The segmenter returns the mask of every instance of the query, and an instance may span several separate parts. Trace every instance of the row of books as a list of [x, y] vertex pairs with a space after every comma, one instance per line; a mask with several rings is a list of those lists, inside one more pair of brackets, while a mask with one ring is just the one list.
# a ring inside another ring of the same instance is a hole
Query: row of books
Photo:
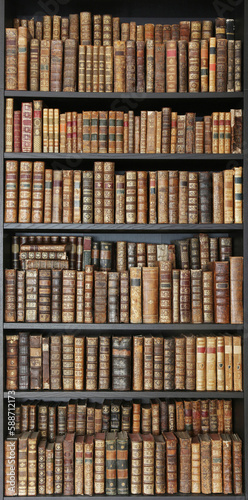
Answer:
[[121, 241], [113, 242], [99, 241], [90, 236], [12, 236], [12, 267], [17, 270], [38, 269], [66, 269], [84, 271], [87, 265], [92, 265], [95, 271], [115, 271], [120, 272], [129, 270], [133, 267], [155, 267], [159, 261], [171, 263], [173, 269], [201, 269], [206, 272], [209, 262], [222, 261], [228, 261], [233, 254], [232, 249], [233, 244], [232, 237], [210, 237], [203, 232], [194, 237], [174, 240], [168, 244], [161, 244]]
[[28, 27], [6, 28], [6, 90], [20, 90], [66, 92], [132, 92], [154, 92], [158, 93], [169, 92], [227, 92], [242, 91], [242, 45], [241, 40], [228, 40], [214, 37], [202, 40], [172, 40], [163, 41], [163, 34], [161, 25], [158, 41], [149, 39], [145, 41], [126, 40], [113, 42], [113, 46], [85, 45], [78, 45], [77, 39], [56, 40], [40, 40], [33, 38], [28, 43]]
[[71, 14], [67, 17], [45, 15], [41, 21], [33, 18], [15, 18], [13, 21], [13, 28], [17, 29], [21, 27], [27, 28], [29, 41], [35, 38], [39, 40], [62, 40], [64, 43], [68, 38], [77, 40], [81, 45], [111, 46], [113, 42], [118, 40], [127, 41], [129, 40], [140, 41], [154, 40], [157, 44], [168, 40], [184, 40], [189, 41], [207, 39], [214, 36], [218, 39], [235, 40], [235, 23], [234, 19], [217, 18], [214, 20], [183, 20], [176, 24], [159, 24], [147, 23], [143, 25], [137, 25], [135, 21], [121, 23], [119, 17], [114, 17], [110, 14], [98, 15], [93, 15], [89, 12], [80, 12], [80, 14]]
[[171, 170], [153, 171], [127, 171], [123, 174], [115, 173], [115, 164], [111, 162], [94, 162], [94, 170], [53, 170], [45, 167], [45, 162], [5, 161], [5, 223], [41, 223], [126, 224], [169, 224], [188, 224], [208, 223], [227, 224], [243, 222], [242, 179], [242, 166], [219, 172], [192, 172]]
[[43, 108], [43, 102], [39, 100], [31, 102], [22, 102], [20, 110], [14, 110], [14, 98], [6, 98], [5, 125], [5, 152], [46, 153], [85, 153], [156, 154], [183, 153], [212, 154], [242, 153], [242, 109], [232, 109], [228, 112], [214, 112], [210, 115], [202, 117], [196, 117], [196, 113], [189, 112], [180, 115], [167, 107], [159, 111], [142, 111], [136, 116], [132, 110], [127, 112], [121, 111], [85, 111], [81, 112], [69, 111], [61, 113], [59, 109], [53, 109]]
[[110, 400], [105, 398], [102, 403], [89, 400], [72, 400], [54, 403], [38, 401], [30, 401], [16, 402], [15, 417], [13, 427], [9, 428], [9, 434], [13, 431], [18, 434], [30, 431], [38, 431], [50, 442], [54, 442], [56, 435], [63, 435], [67, 432], [74, 432], [78, 435], [92, 435], [98, 432], [124, 431], [135, 434], [140, 433], [158, 435], [163, 432], [187, 431], [192, 437], [202, 433], [233, 433], [233, 407], [232, 400], [212, 399], [197, 400], [165, 399], [140, 400], [136, 399], [129, 401], [116, 399]]
[[47, 323], [51, 322], [75, 323], [131, 323], [135, 324], [180, 323], [192, 323], [243, 324], [243, 257], [230, 257], [228, 261], [216, 261], [207, 265], [207, 271], [186, 269], [174, 270], [170, 262], [159, 261], [155, 267], [130, 267], [130, 276], [128, 271], [117, 272], [94, 271], [94, 265], [85, 265], [85, 271], [47, 269], [28, 269], [24, 272], [13, 269], [5, 269], [5, 322], [16, 322]]
[[125, 431], [118, 433], [98, 433], [93, 436], [84, 436], [67, 433], [63, 436], [57, 436], [55, 442], [49, 443], [37, 432], [28, 432], [5, 440], [5, 496], [28, 496], [61, 494], [66, 495], [118, 495], [141, 494], [145, 495], [186, 493], [223, 494], [242, 494], [242, 442], [238, 434], [200, 434], [192, 439], [187, 431], [165, 432], [157, 437], [150, 434], [129, 434]]
[[31, 335], [25, 332], [6, 336], [6, 390], [85, 390], [97, 390], [130, 391], [157, 390], [238, 391], [242, 391], [242, 348], [241, 337], [228, 335], [218, 336], [207, 334], [207, 336], [183, 336], [172, 338], [159, 336], [153, 338], [152, 336], [116, 337], [103, 336], [97, 337], [86, 337], [70, 335], [55, 335], [51, 336]]

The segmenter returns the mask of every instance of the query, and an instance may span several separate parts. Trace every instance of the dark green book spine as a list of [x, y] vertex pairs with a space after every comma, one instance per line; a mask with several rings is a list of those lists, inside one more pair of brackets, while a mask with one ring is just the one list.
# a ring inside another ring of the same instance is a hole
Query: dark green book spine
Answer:
[[117, 495], [128, 495], [129, 491], [128, 474], [128, 435], [125, 431], [118, 434], [117, 443]]
[[106, 440], [106, 495], [117, 495], [117, 472], [116, 470], [117, 466], [117, 433], [107, 433]]

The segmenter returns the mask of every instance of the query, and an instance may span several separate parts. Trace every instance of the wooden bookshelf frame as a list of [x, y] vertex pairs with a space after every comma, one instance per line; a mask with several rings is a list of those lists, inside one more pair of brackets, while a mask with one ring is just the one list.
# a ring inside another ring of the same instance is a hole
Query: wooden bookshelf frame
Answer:
[[[67, 401], [72, 398], [82, 397], [100, 401], [110, 397], [122, 399], [160, 397], [177, 398], [232, 398], [234, 406], [234, 430], [240, 434], [243, 440], [243, 494], [239, 497], [232, 495], [211, 495], [211, 499], [248, 499], [248, 302], [248, 0], [206, 0], [202, 2], [194, 0], [175, 0], [171, 2], [140, 0], [127, 0], [122, 4], [118, 3], [114, 4], [111, 0], [95, 0], [93, 13], [112, 13], [120, 16], [122, 22], [134, 20], [141, 24], [148, 22], [174, 23], [181, 19], [213, 19], [219, 16], [229, 18], [233, 17], [237, 23], [237, 30], [243, 42], [243, 91], [236, 93], [195, 93], [148, 94], [102, 93], [5, 91], [4, 68], [5, 27], [9, 27], [12, 17], [56, 14], [63, 15], [92, 9], [91, 2], [87, 1], [83, 4], [78, 0], [27, 0], [23, 3], [19, 0], [0, 0], [0, 170], [0, 297], [3, 304], [4, 288], [3, 279], [10, 246], [10, 238], [12, 234], [89, 234], [106, 239], [117, 240], [123, 235], [122, 240], [137, 241], [143, 234], [147, 241], [157, 238], [173, 238], [176, 234], [187, 235], [202, 232], [213, 233], [217, 235], [229, 234], [238, 239], [234, 251], [244, 253], [244, 325], [177, 325], [137, 325], [109, 324], [105, 325], [56, 324], [4, 323], [3, 306], [0, 309], [0, 363], [2, 367], [2, 381], [0, 385], [0, 462], [4, 465], [4, 439], [6, 435], [8, 394], [5, 390], [5, 357], [4, 334], [22, 331], [42, 331], [73, 334], [83, 330], [86, 335], [99, 334], [105, 332], [142, 333], [156, 331], [171, 335], [184, 332], [207, 333], [208, 331], [238, 333], [243, 336], [243, 392], [205, 392], [189, 391], [151, 392], [75, 391], [16, 391], [16, 400], [35, 399], [43, 399], [47, 401]], [[46, 160], [50, 162], [58, 159], [61, 163], [71, 160], [77, 160], [86, 161], [90, 168], [95, 160], [109, 160], [116, 161], [116, 167], [122, 170], [132, 168], [157, 170], [158, 168], [195, 169], [202, 168], [206, 169], [223, 168], [230, 164], [243, 165], [244, 219], [243, 224], [218, 225], [214, 224], [133, 225], [59, 224], [4, 224], [4, 163], [6, 159]], [[96, 109], [109, 106], [114, 102], [126, 106], [134, 102], [138, 109], [160, 109], [171, 102], [172, 108], [192, 110], [205, 109], [209, 106], [213, 109], [229, 108], [235, 107], [243, 109], [243, 153], [239, 155], [177, 155], [168, 155], [68, 154], [4, 153], [4, 102], [6, 97], [14, 97], [19, 103], [23, 100], [43, 99], [49, 106], [51, 100], [65, 103], [68, 107], [72, 105]], [[2, 465], [0, 469], [0, 500], [4, 499], [4, 473]], [[135, 496], [136, 500], [154, 500], [153, 496]], [[59, 496], [38, 496], [39, 500], [55, 499]], [[183, 495], [173, 495], [174, 500], [181, 500]], [[185, 495], [197, 498], [207, 498], [202, 495]], [[131, 496], [122, 496], [123, 500], [131, 499]], [[76, 497], [63, 497], [69, 500]]]

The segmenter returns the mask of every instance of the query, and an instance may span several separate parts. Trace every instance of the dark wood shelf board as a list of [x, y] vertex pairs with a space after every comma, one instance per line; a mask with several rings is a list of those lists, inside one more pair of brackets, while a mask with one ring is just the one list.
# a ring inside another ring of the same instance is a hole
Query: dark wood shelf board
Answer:
[[4, 323], [4, 329], [7, 330], [45, 330], [76, 331], [81, 330], [85, 332], [93, 330], [109, 331], [113, 332], [117, 331], [149, 331], [172, 332], [177, 331], [181, 332], [188, 331], [186, 332], [195, 331], [193, 332], [208, 331], [215, 332], [222, 331], [243, 331], [243, 325], [225, 324], [143, 324], [145, 323], [137, 324], [120, 324], [115, 323], [109, 324], [110, 323], [102, 324], [70, 323]]
[[23, 98], [52, 99], [56, 98], [69, 99], [108, 99], [110, 100], [119, 98], [125, 100], [157, 100], [161, 99], [165, 100], [180, 99], [178, 100], [191, 99], [195, 100], [218, 99], [243, 99], [245, 93], [241, 92], [213, 92], [181, 93], [177, 92], [169, 93], [140, 93], [104, 92], [100, 93], [96, 92], [53, 92], [49, 91], [45, 92], [37, 91], [5, 91], [4, 93], [5, 97]]
[[49, 224], [41, 223], [37, 224], [29, 223], [26, 224], [22, 223], [4, 223], [4, 230], [17, 231], [81, 231], [102, 232], [100, 231], [109, 232], [134, 232], [166, 232], [170, 233], [171, 232], [190, 232], [190, 233], [206, 231], [212, 232], [220, 232], [239, 231], [243, 230], [243, 224], [75, 224], [53, 223]]
[[[213, 391], [115, 391], [109, 390], [99, 391], [101, 390], [93, 391], [53, 391], [49, 390], [45, 391], [15, 391], [15, 398], [22, 399], [51, 399], [58, 400], [61, 398], [76, 399], [81, 398], [88, 399], [86, 398], [123, 399], [136, 399], [149, 398], [147, 399], [156, 398], [181, 398], [212, 399], [216, 398], [220, 399], [224, 398], [231, 399], [244, 399], [244, 395], [243, 392]], [[4, 398], [8, 399], [8, 392], [4, 392]]]
[[61, 160], [65, 159], [94, 160], [104, 160], [108, 161], [113, 160], [147, 160], [167, 160], [174, 161], [172, 160], [205, 161], [221, 161], [225, 160], [227, 161], [231, 160], [235, 161], [243, 159], [243, 154], [167, 154], [120, 154], [116, 153], [112, 154], [108, 153], [104, 154], [100, 153], [25, 153], [4, 153], [4, 159], [13, 159], [20, 160], [24, 159], [31, 160], [39, 160], [41, 161], [47, 159]]

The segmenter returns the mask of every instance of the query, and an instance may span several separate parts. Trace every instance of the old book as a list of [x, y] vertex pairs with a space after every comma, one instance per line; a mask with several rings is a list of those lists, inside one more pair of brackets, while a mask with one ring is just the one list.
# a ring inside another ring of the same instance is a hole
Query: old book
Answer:
[[132, 267], [131, 269], [130, 267], [130, 319], [131, 323], [142, 323], [142, 313], [141, 290], [141, 268]]
[[224, 223], [224, 185], [223, 172], [213, 172], [212, 177], [213, 199], [213, 223], [222, 224]]
[[208, 336], [206, 339], [206, 390], [213, 391], [217, 390], [216, 389], [216, 363], [217, 357], [216, 353], [217, 349], [216, 342], [216, 337], [214, 336]]
[[34, 336], [36, 335], [30, 335], [29, 342], [30, 340], [30, 350], [29, 348], [30, 356], [30, 390], [41, 390], [42, 386], [42, 336], [40, 335]]
[[52, 336], [50, 342], [50, 376], [51, 384], [50, 386], [51, 390], [60, 390], [61, 388], [61, 376], [62, 362], [61, 364], [62, 359], [61, 338], [62, 337], [56, 336]]
[[212, 493], [222, 493], [222, 466], [223, 468], [222, 459], [222, 440], [220, 435], [218, 434], [210, 434], [211, 444], [211, 458], [212, 480]]
[[5, 86], [6, 90], [18, 90], [18, 30], [15, 28], [5, 28], [6, 41], [5, 56], [6, 60], [5, 75]]
[[84, 365], [85, 343], [85, 338], [83, 337], [75, 337], [74, 340], [74, 389], [77, 390], [83, 390], [84, 388]]
[[111, 162], [105, 162], [104, 165], [104, 223], [114, 223], [114, 192], [115, 194], [114, 187], [114, 178], [115, 164]]
[[178, 223], [179, 213], [179, 176], [177, 171], [169, 171], [169, 224], [176, 224]]
[[177, 120], [177, 141], [176, 152], [179, 153], [185, 153], [186, 145], [186, 115], [178, 115]]
[[154, 80], [155, 60], [155, 44], [154, 40], [148, 39], [150, 40], [146, 40], [146, 92], [153, 92], [154, 90]]
[[133, 390], [136, 391], [142, 391], [143, 389], [143, 368], [144, 346], [144, 338], [141, 336], [134, 336], [133, 339]]
[[203, 321], [203, 304], [202, 281], [202, 270], [200, 269], [198, 270], [191, 270], [191, 319], [192, 323], [202, 323]]
[[239, 336], [233, 336], [233, 387], [234, 391], [242, 391], [242, 346], [241, 337]]
[[153, 340], [152, 336], [148, 336], [144, 337], [144, 390], [153, 390]]
[[191, 440], [190, 436], [188, 432], [181, 432], [183, 431], [175, 433], [179, 441], [179, 461], [180, 465], [179, 472], [179, 491], [182, 493], [191, 493]]
[[233, 389], [233, 347], [232, 338], [231, 336], [227, 334], [228, 335], [224, 335], [224, 351], [225, 379], [225, 390], [228, 391], [232, 391]]
[[191, 489], [192, 493], [200, 493], [201, 491], [201, 485], [200, 466], [201, 462], [200, 449], [200, 443], [199, 438], [200, 437], [196, 436], [192, 438], [191, 447]]
[[98, 338], [96, 337], [86, 337], [86, 390], [97, 390], [97, 378], [98, 368]]
[[193, 237], [194, 238], [190, 238], [189, 245], [189, 267], [191, 270], [195, 270], [200, 269], [200, 247], [199, 238]]
[[94, 308], [94, 319], [95, 323], [107, 323], [107, 272], [101, 272], [95, 271], [94, 282], [95, 280], [95, 285]]
[[175, 338], [175, 389], [181, 389], [181, 390], [185, 389], [185, 338], [183, 337], [181, 338]]
[[229, 257], [230, 265], [230, 315], [231, 323], [238, 324], [243, 324], [243, 257]]
[[214, 289], [215, 318], [215, 323], [229, 323], [230, 308], [229, 285], [229, 262], [214, 262], [214, 277], [213, 281]]
[[117, 432], [106, 433], [106, 495], [113, 495], [117, 493], [117, 436]]
[[113, 337], [112, 342], [112, 389], [120, 391], [121, 390], [130, 390], [131, 384], [131, 337]]
[[95, 449], [94, 472], [94, 494], [104, 494], [105, 488], [105, 433], [96, 433], [95, 436]]
[[39, 270], [39, 285], [38, 308], [38, 318], [39, 322], [51, 322], [51, 270]]
[[75, 492], [76, 496], [78, 494], [83, 495], [84, 489], [84, 436], [76, 436], [75, 443]]
[[143, 172], [139, 171], [138, 173], [137, 171], [137, 223], [140, 223], [147, 224], [147, 213], [148, 207], [147, 186], [147, 172]]
[[232, 170], [224, 170], [224, 223], [229, 224], [230, 224], [234, 222], [234, 185], [233, 183], [234, 179], [234, 175], [233, 177], [234, 171]]
[[139, 433], [134, 434], [129, 434], [131, 445], [131, 453], [130, 476], [130, 488], [131, 494], [141, 494], [142, 490], [142, 460], [143, 456], [142, 449], [143, 446], [142, 439]]
[[62, 277], [62, 322], [69, 323], [74, 322], [75, 318], [75, 302], [76, 280], [76, 271], [72, 270], [66, 272], [64, 269]]
[[200, 441], [201, 451], [201, 487], [202, 493], [206, 494], [210, 494], [212, 490], [211, 466], [211, 440], [209, 434], [201, 434], [199, 437]]
[[185, 363], [185, 389], [188, 390], [195, 390], [196, 382], [196, 339], [194, 335], [189, 335], [191, 336], [185, 336], [185, 352], [186, 350], [185, 358], [186, 356]]
[[64, 43], [64, 61], [63, 84], [63, 91], [71, 92], [76, 91], [76, 76], [77, 54], [77, 40], [73, 39], [67, 39]]
[[126, 45], [124, 41], [116, 41], [118, 40], [114, 41], [114, 92], [124, 92], [126, 91], [126, 87], [125, 83], [126, 77], [125, 78], [126, 72]]
[[27, 270], [26, 273], [26, 322], [37, 322], [38, 304], [38, 270], [34, 269], [35, 270]]
[[163, 377], [164, 355], [164, 341], [163, 337], [154, 337], [153, 340], [153, 344], [154, 348], [153, 355], [154, 363], [153, 370], [154, 390], [158, 390], [162, 391], [163, 390], [164, 382]]
[[180, 171], [179, 174], [179, 216], [178, 223], [181, 224], [187, 224], [188, 220], [188, 203], [189, 187], [188, 183], [189, 181], [188, 172], [182, 171]]
[[17, 222], [18, 196], [18, 175], [19, 169], [17, 161], [6, 161], [5, 166], [5, 214], [4, 219], [5, 223], [12, 223]]
[[108, 274], [108, 322], [111, 323], [118, 323], [119, 321], [119, 273], [117, 272], [112, 272]]
[[74, 337], [69, 335], [63, 335], [62, 340], [62, 376], [63, 390], [74, 390]]
[[144, 40], [137, 40], [136, 43], [136, 60], [137, 60], [136, 64], [137, 80], [136, 91], [140, 93], [146, 92], [145, 91], [145, 44]]
[[4, 492], [5, 496], [16, 496], [18, 493], [18, 482], [17, 484], [18, 476], [18, 435], [14, 435], [11, 437], [7, 437], [4, 442], [5, 469], [4, 478]]
[[[164, 341], [164, 390], [174, 390], [175, 386], [175, 340], [172, 338], [165, 338]], [[162, 428], [161, 426], [161, 430], [167, 430]], [[161, 417], [162, 419], [162, 414]]]
[[234, 88], [235, 92], [241, 91], [242, 89], [242, 44], [241, 40], [235, 40], [234, 45]]
[[203, 322], [206, 323], [213, 323], [214, 312], [213, 293], [213, 275], [212, 271], [203, 271], [202, 276], [202, 284], [203, 290], [202, 288], [203, 302]]
[[196, 390], [199, 391], [205, 391], [206, 389], [206, 338], [204, 337], [197, 337], [196, 340]]
[[216, 38], [212, 37], [210, 37], [209, 42], [209, 92], [215, 92], [216, 90], [216, 46], [217, 42]]
[[165, 440], [166, 444], [166, 479], [167, 493], [172, 494], [177, 493], [177, 439], [175, 435], [171, 432], [163, 432], [163, 436]]
[[[156, 267], [150, 268], [152, 267], [143, 268], [143, 323], [158, 323], [158, 268]], [[132, 286], [132, 280], [131, 282], [131, 288]]]
[[155, 452], [155, 448], [154, 437], [150, 434], [142, 434], [143, 446], [143, 462], [142, 466], [143, 474], [143, 486], [142, 491], [144, 495], [154, 495], [154, 470]]
[[189, 42], [188, 47], [188, 52], [189, 66], [188, 70], [189, 86], [189, 92], [199, 92], [200, 86], [200, 45], [198, 41], [194, 40]]
[[188, 85], [187, 84], [188, 76], [187, 69], [188, 71], [187, 56], [187, 41], [185, 40], [180, 39], [178, 42], [178, 73], [179, 71], [178, 80], [179, 85], [178, 90], [180, 92], [187, 92]]
[[242, 182], [242, 167], [234, 167], [234, 222], [237, 223], [242, 223], [243, 219], [243, 206], [242, 195], [243, 191]]
[[175, 40], [171, 40], [166, 42], [166, 92], [177, 92], [177, 41]]
[[128, 494], [129, 490], [128, 485], [128, 435], [125, 431], [123, 432], [119, 432], [117, 438], [117, 458], [116, 462], [117, 468], [117, 491], [118, 495], [123, 495]]
[[223, 451], [223, 492], [224, 494], [228, 494], [232, 493], [232, 441], [230, 435], [226, 434], [221, 434], [222, 443]]
[[158, 171], [157, 174], [157, 198], [158, 196], [157, 205], [158, 222], [159, 224], [168, 223], [169, 219], [169, 212], [168, 214], [169, 206], [169, 178], [168, 171]]
[[19, 205], [18, 222], [22, 223], [31, 223], [31, 211], [32, 189], [32, 177], [33, 167], [32, 162], [28, 162], [22, 161], [24, 162], [20, 162], [20, 167], [19, 190]]
[[73, 479], [74, 471], [74, 448], [75, 434], [67, 432], [64, 439], [63, 444], [64, 471], [63, 480], [63, 491], [65, 495], [74, 495], [74, 483]]
[[212, 189], [211, 182], [211, 173], [209, 172], [199, 172], [199, 222], [202, 223], [212, 223], [211, 201], [211, 193]]
[[190, 271], [186, 269], [184, 270], [180, 270], [180, 323], [190, 323], [191, 318], [190, 303], [190, 294], [191, 290], [190, 281]]
[[6, 365], [6, 390], [10, 391], [14, 391], [19, 388], [18, 379], [18, 355], [19, 335], [6, 335], [6, 358], [7, 356]]
[[180, 270], [173, 269], [172, 272], [172, 305], [173, 323], [179, 323], [180, 321]]
[[172, 266], [170, 262], [166, 262], [160, 261], [159, 264], [159, 323], [172, 323]]
[[243, 490], [242, 489], [242, 441], [238, 434], [233, 434], [231, 435], [232, 443], [232, 454], [233, 476], [233, 490], [234, 494], [239, 495], [241, 495]]

